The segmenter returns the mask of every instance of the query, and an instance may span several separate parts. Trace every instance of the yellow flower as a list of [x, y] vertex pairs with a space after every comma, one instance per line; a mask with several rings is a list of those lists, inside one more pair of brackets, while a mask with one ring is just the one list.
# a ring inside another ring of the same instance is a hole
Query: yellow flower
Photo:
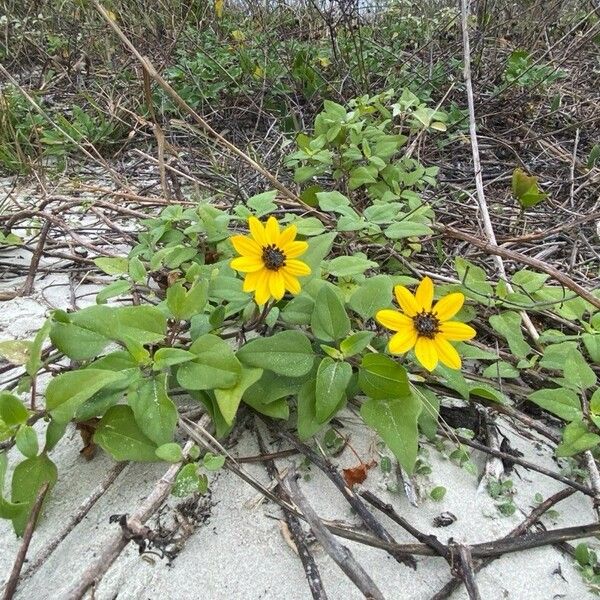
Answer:
[[232, 268], [245, 274], [243, 288], [244, 292], [254, 292], [257, 304], [262, 305], [272, 298], [279, 301], [284, 295], [286, 290], [295, 295], [299, 293], [301, 288], [298, 276], [310, 275], [311, 270], [307, 264], [297, 259], [301, 255], [308, 249], [307, 242], [294, 240], [297, 234], [297, 227], [292, 225], [281, 231], [278, 222], [274, 217], [270, 217], [265, 226], [255, 217], [249, 217], [250, 236], [232, 236], [231, 241], [235, 249], [241, 256], [233, 259], [230, 264]]
[[397, 285], [394, 289], [395, 295], [402, 312], [388, 309], [378, 311], [375, 318], [380, 324], [393, 331], [397, 332], [390, 340], [388, 348], [392, 354], [401, 354], [407, 352], [414, 347], [416, 358], [427, 370], [433, 371], [439, 362], [453, 369], [461, 369], [461, 358], [450, 341], [462, 341], [472, 339], [476, 334], [475, 329], [461, 322], [451, 320], [461, 308], [465, 299], [462, 293], [452, 293], [443, 297], [432, 307], [434, 291], [433, 283], [429, 277], [425, 277], [419, 285], [414, 296], [405, 286]]

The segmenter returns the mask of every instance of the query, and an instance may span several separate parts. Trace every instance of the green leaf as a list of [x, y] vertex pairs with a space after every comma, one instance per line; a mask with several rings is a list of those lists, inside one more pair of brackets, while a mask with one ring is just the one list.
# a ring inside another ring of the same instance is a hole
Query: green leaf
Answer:
[[365, 280], [352, 295], [348, 303], [349, 307], [357, 313], [364, 319], [372, 318], [376, 313], [379, 310], [389, 306], [392, 300], [392, 290], [393, 286], [391, 278], [386, 275], [379, 275]]
[[582, 354], [577, 349], [572, 349], [567, 355], [564, 361], [563, 374], [567, 381], [574, 386], [582, 390], [592, 387], [596, 384], [597, 378], [594, 372], [588, 364]]
[[129, 273], [129, 262], [127, 258], [123, 257], [102, 257], [94, 259], [93, 262], [105, 273], [109, 275], [124, 275]]
[[119, 461], [153, 462], [157, 460], [156, 451], [156, 446], [141, 430], [137, 424], [132, 410], [129, 406], [119, 405], [110, 408], [102, 418], [94, 435], [94, 442], [115, 459]]
[[321, 263], [325, 257], [329, 254], [334, 241], [337, 235], [334, 231], [313, 237], [308, 240], [308, 250], [301, 256], [301, 260], [307, 264], [311, 269], [311, 274], [303, 279], [304, 284], [311, 279], [320, 277], [321, 273]]
[[271, 190], [252, 196], [247, 200], [246, 205], [253, 210], [257, 217], [261, 217], [270, 213], [276, 210], [277, 206], [274, 201], [277, 195], [277, 190]]
[[147, 276], [147, 272], [145, 267], [141, 260], [137, 257], [133, 257], [130, 261], [128, 271], [130, 278], [137, 284], [142, 284], [146, 282]]
[[177, 282], [167, 289], [167, 305], [174, 318], [178, 320], [188, 320], [193, 316], [197, 314], [202, 313], [208, 300], [208, 294], [209, 280], [203, 280], [198, 282], [188, 290], [185, 289], [182, 282]]
[[570, 390], [562, 388], [556, 389], [542, 389], [534, 392], [528, 396], [528, 399], [537, 405], [566, 421], [580, 420], [582, 417], [581, 405], [578, 396]]
[[258, 338], [247, 343], [238, 350], [237, 356], [245, 365], [261, 368], [282, 375], [290, 377], [301, 377], [311, 370], [315, 356], [308, 338], [299, 331], [288, 330], [280, 332], [266, 338]]
[[595, 447], [600, 441], [600, 436], [594, 433], [589, 432], [587, 426], [580, 420], [575, 420], [567, 425], [564, 430], [562, 441], [556, 449], [556, 457], [563, 457], [572, 456]]
[[19, 398], [7, 391], [0, 391], [0, 420], [10, 427], [24, 423], [25, 423], [28, 417], [28, 411]]
[[179, 497], [184, 497], [194, 493], [205, 493], [207, 489], [207, 478], [198, 476], [197, 465], [194, 463], [189, 463], [182, 468], [177, 475], [174, 485], [171, 491], [172, 495]]
[[322, 287], [317, 296], [311, 319], [311, 329], [314, 335], [319, 339], [325, 341], [336, 341], [346, 336], [350, 330], [350, 321], [342, 302], [330, 286], [326, 285]]
[[216, 455], [210, 452], [208, 452], [204, 455], [202, 463], [204, 468], [209, 471], [217, 471], [222, 468], [226, 460], [225, 456], [220, 455]]
[[362, 331], [351, 335], [345, 339], [340, 344], [340, 350], [344, 358], [347, 358], [355, 355], [363, 351], [370, 343], [374, 336], [374, 332]]
[[521, 330], [521, 323], [522, 319], [520, 314], [514, 311], [504, 311], [497, 315], [494, 315], [489, 318], [489, 321], [494, 330], [507, 340], [510, 349], [513, 354], [519, 358], [525, 358], [531, 351], [530, 346], [526, 343]]
[[565, 358], [572, 350], [577, 349], [578, 345], [576, 341], [569, 341], [547, 346], [544, 350], [543, 356], [539, 364], [546, 369], [559, 371], [563, 370]]
[[68, 423], [60, 423], [52, 419], [49, 423], [46, 430], [46, 436], [45, 441], [44, 452], [48, 452], [52, 450], [62, 438], [65, 434]]
[[23, 365], [27, 363], [29, 359], [32, 342], [21, 340], [7, 340], [0, 342], [0, 356], [9, 362], [15, 365]]
[[369, 398], [361, 407], [361, 415], [364, 421], [376, 431], [388, 446], [404, 469], [411, 475], [416, 461], [418, 448], [418, 433], [417, 420], [422, 408], [421, 402], [414, 395], [410, 394], [400, 399], [381, 399]]
[[392, 359], [382, 354], [372, 353], [363, 357], [359, 371], [358, 384], [363, 393], [371, 398], [376, 399], [403, 398], [409, 396], [410, 392], [406, 370], [400, 365]]
[[118, 280], [108, 285], [101, 290], [96, 296], [96, 303], [99, 305], [105, 304], [108, 299], [122, 295], [131, 290], [131, 283], [126, 280]]
[[525, 292], [529, 294], [533, 293], [540, 289], [548, 279], [549, 275], [536, 272], [524, 269], [515, 273], [512, 277], [512, 282], [515, 287], [519, 287]]
[[340, 212], [344, 215], [346, 207], [350, 206], [350, 200], [338, 191], [331, 191], [327, 192], [321, 192], [315, 193], [321, 210], [329, 212]]
[[244, 394], [248, 388], [258, 381], [263, 373], [263, 369], [257, 368], [242, 367], [241, 375], [238, 381], [234, 386], [227, 389], [215, 389], [214, 391], [216, 400], [222, 415], [229, 426], [233, 423], [235, 417], [240, 403]]
[[21, 504], [22, 508], [18, 515], [13, 518], [13, 526], [17, 535], [22, 535], [30, 515], [31, 509], [36, 499], [39, 490], [45, 483], [49, 483], [52, 489], [57, 479], [57, 469], [55, 465], [45, 454], [33, 458], [29, 458], [17, 465], [13, 473], [12, 482], [12, 502], [16, 504]]
[[311, 437], [320, 430], [324, 426], [316, 419], [316, 381], [311, 379], [303, 385], [298, 395], [297, 402], [297, 429], [298, 435], [301, 440], [305, 440]]
[[509, 363], [504, 361], [498, 361], [498, 362], [491, 364], [483, 371], [482, 375], [487, 378], [493, 379], [502, 378], [514, 378], [518, 377], [520, 373], [519, 370], [514, 367]]
[[512, 191], [513, 195], [519, 202], [523, 208], [529, 208], [535, 206], [544, 200], [549, 195], [540, 191], [538, 184], [538, 177], [527, 175], [521, 168], [517, 168], [513, 171], [512, 182]]
[[261, 403], [256, 397], [248, 398], [244, 397], [243, 402], [258, 412], [272, 418], [287, 420], [289, 419], [289, 405], [284, 397], [269, 403]]
[[348, 183], [348, 187], [350, 190], [354, 190], [363, 185], [371, 184], [377, 182], [376, 176], [377, 174], [377, 168], [375, 167], [359, 166], [350, 170], [350, 177]]
[[447, 489], [443, 486], [435, 486], [430, 492], [430, 496], [434, 501], [438, 502], [442, 500], [445, 496]]
[[423, 407], [418, 420], [418, 425], [422, 433], [431, 441], [434, 442], [437, 436], [439, 416], [440, 400], [438, 396], [431, 390], [425, 387], [420, 387], [414, 386], [414, 393], [421, 400]]
[[15, 442], [18, 449], [22, 454], [28, 458], [32, 458], [36, 457], [39, 451], [39, 447], [37, 435], [33, 427], [26, 425], [21, 425], [18, 430], [15, 437]]
[[600, 333], [586, 333], [582, 335], [582, 340], [591, 359], [595, 364], [600, 364]]
[[172, 441], [178, 418], [178, 412], [173, 402], [168, 396], [166, 384], [166, 375], [159, 375], [152, 378], [143, 380], [140, 386], [131, 390], [128, 394], [128, 403], [132, 410], [137, 424], [144, 435], [157, 445], [162, 445]]
[[317, 371], [315, 391], [316, 403], [315, 404], [317, 420], [321, 423], [328, 421], [337, 411], [345, 396], [346, 389], [352, 376], [352, 367], [346, 362], [334, 360], [326, 355], [321, 361]]
[[154, 355], [153, 360], [154, 360], [153, 369], [156, 371], [167, 369], [172, 366], [193, 360], [197, 357], [191, 352], [179, 348], [165, 347], [157, 350]]
[[172, 442], [161, 445], [157, 448], [155, 452], [156, 456], [161, 460], [171, 463], [177, 463], [183, 461], [183, 454], [181, 446], [179, 444]]
[[5, 499], [3, 495], [4, 489], [5, 476], [8, 464], [7, 456], [5, 452], [0, 452], [0, 518], [5, 519], [13, 519], [19, 516], [26, 508], [24, 505], [13, 503]]
[[400, 239], [427, 235], [431, 235], [433, 231], [430, 227], [422, 223], [406, 220], [405, 220], [391, 224], [384, 232], [385, 236], [391, 239]]
[[200, 390], [232, 387], [237, 383], [241, 374], [241, 366], [232, 349], [227, 343], [220, 338], [212, 334], [205, 334], [197, 339], [188, 350], [196, 356], [195, 360], [181, 365], [177, 371], [177, 379], [180, 385], [189, 390]]
[[243, 400], [247, 401], [253, 405], [256, 403], [263, 404], [268, 404], [289, 396], [297, 394], [309, 375], [307, 374], [300, 377], [284, 377], [273, 372], [264, 370], [260, 379], [247, 389], [244, 393]]
[[340, 256], [333, 259], [329, 262], [326, 268], [327, 272], [336, 277], [349, 277], [362, 274], [368, 269], [376, 268], [379, 264], [367, 259], [364, 255], [347, 256]]
[[54, 419], [63, 423], [71, 420], [79, 407], [101, 389], [123, 378], [121, 373], [96, 369], [83, 369], [83, 370], [67, 372], [54, 377], [50, 382], [46, 390], [46, 407]]
[[41, 358], [43, 344], [48, 337], [50, 333], [52, 323], [48, 318], [37, 332], [31, 345], [29, 357], [26, 366], [26, 372], [33, 378], [40, 368], [42, 363]]

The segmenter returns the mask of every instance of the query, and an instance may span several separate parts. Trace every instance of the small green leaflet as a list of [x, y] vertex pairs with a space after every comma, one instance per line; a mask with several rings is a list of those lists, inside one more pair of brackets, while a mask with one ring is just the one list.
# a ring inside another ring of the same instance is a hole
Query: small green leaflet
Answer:
[[538, 185], [538, 177], [528, 175], [521, 168], [517, 168], [513, 171], [512, 182], [512, 191], [513, 195], [518, 201], [523, 209], [534, 207], [546, 198], [548, 194], [541, 191]]

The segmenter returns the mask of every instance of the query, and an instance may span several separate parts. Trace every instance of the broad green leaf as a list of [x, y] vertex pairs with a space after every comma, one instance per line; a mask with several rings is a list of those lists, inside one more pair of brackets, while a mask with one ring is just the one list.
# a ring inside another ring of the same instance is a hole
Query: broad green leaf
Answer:
[[172, 442], [166, 443], [158, 447], [155, 452], [157, 458], [170, 463], [177, 463], [183, 461], [183, 454], [181, 446], [179, 444]]
[[361, 407], [361, 415], [364, 421], [377, 432], [393, 453], [401, 465], [409, 474], [413, 472], [418, 450], [418, 430], [417, 421], [422, 408], [422, 403], [415, 395], [410, 394], [400, 399], [379, 399], [369, 398]]
[[243, 402], [258, 412], [272, 418], [287, 420], [289, 419], [289, 405], [284, 397], [269, 403], [261, 403], [256, 397], [248, 398], [244, 397]]
[[418, 418], [418, 424], [419, 428], [428, 439], [433, 442], [437, 436], [439, 416], [440, 400], [438, 396], [431, 390], [423, 386], [413, 387], [413, 393], [421, 400], [423, 408]]
[[53, 378], [48, 385], [46, 392], [46, 407], [54, 419], [60, 422], [67, 422], [73, 418], [79, 406], [101, 389], [123, 378], [121, 373], [96, 369], [85, 369], [63, 373]]
[[131, 289], [131, 283], [126, 280], [118, 280], [108, 285], [101, 290], [96, 296], [96, 302], [99, 306], [105, 304], [107, 300], [111, 298], [120, 296], [130, 291]]
[[300, 377], [284, 377], [273, 372], [265, 370], [260, 379], [247, 389], [244, 393], [243, 399], [248, 400], [253, 403], [269, 404], [287, 396], [296, 395], [310, 374], [306, 374]]
[[188, 320], [193, 316], [202, 312], [206, 305], [208, 298], [208, 294], [209, 280], [197, 281], [189, 290], [184, 289], [182, 282], [177, 282], [167, 289], [167, 305], [174, 318], [178, 320]]
[[350, 190], [354, 190], [363, 185], [371, 184], [377, 182], [376, 175], [377, 177], [377, 168], [373, 166], [358, 166], [350, 170], [350, 177], [348, 183], [348, 187]]
[[127, 258], [123, 257], [102, 257], [94, 259], [94, 262], [103, 272], [109, 275], [124, 275], [129, 273], [129, 262]]
[[110, 455], [117, 461], [126, 461], [151, 462], [157, 461], [156, 450], [157, 446], [143, 433], [137, 424], [132, 410], [129, 406], [118, 405], [110, 408], [100, 421], [94, 435], [94, 442]]
[[378, 264], [360, 255], [348, 256], [340, 256], [333, 259], [329, 262], [326, 268], [327, 272], [336, 277], [348, 277], [362, 274], [368, 269], [376, 268]]
[[191, 463], [184, 465], [177, 475], [171, 494], [177, 497], [184, 497], [194, 493], [205, 493], [207, 490], [207, 486], [208, 482], [206, 476], [199, 476], [196, 463]]
[[32, 343], [24, 340], [7, 340], [0, 342], [0, 356], [9, 362], [15, 365], [22, 365], [27, 363], [29, 359]]
[[580, 420], [575, 420], [567, 425], [564, 430], [562, 441], [556, 449], [556, 457], [562, 457], [571, 456], [593, 448], [600, 442], [600, 436], [594, 433], [589, 432], [587, 426]]
[[327, 421], [337, 412], [338, 408], [345, 398], [346, 390], [352, 376], [352, 367], [346, 362], [334, 360], [326, 355], [321, 361], [317, 371], [315, 391], [315, 399], [316, 417], [319, 422], [323, 423]]
[[48, 452], [52, 450], [62, 438], [65, 434], [68, 423], [60, 423], [52, 419], [49, 423], [46, 430], [46, 435], [45, 439], [44, 452]]
[[493, 315], [488, 319], [494, 330], [507, 340], [510, 349], [513, 354], [519, 358], [524, 358], [531, 353], [531, 349], [525, 340], [521, 330], [521, 323], [522, 319], [520, 314], [514, 311], [504, 311], [497, 315]]
[[556, 389], [542, 389], [534, 392], [528, 396], [529, 400], [546, 410], [566, 421], [580, 420], [582, 417], [581, 404], [579, 398], [573, 391], [562, 388]]
[[270, 190], [250, 197], [246, 202], [246, 205], [253, 210], [257, 217], [261, 217], [269, 214], [276, 210], [277, 206], [274, 201], [277, 195], [277, 190]]
[[379, 275], [365, 280], [352, 295], [348, 303], [349, 307], [357, 313], [364, 319], [372, 318], [376, 313], [379, 310], [389, 306], [392, 300], [392, 290], [393, 286], [391, 278], [386, 275]]
[[177, 379], [180, 385], [189, 390], [200, 390], [232, 387], [237, 383], [241, 374], [241, 366], [232, 349], [227, 343], [220, 338], [212, 334], [206, 334], [198, 338], [190, 347], [189, 351], [197, 356], [194, 360], [181, 365], [177, 371]]
[[374, 332], [362, 331], [351, 335], [345, 339], [340, 344], [340, 350], [343, 356], [346, 358], [353, 356], [361, 352], [369, 345], [374, 336]]
[[36, 499], [39, 490], [45, 483], [49, 483], [52, 489], [57, 479], [57, 469], [55, 465], [45, 454], [36, 457], [27, 459], [17, 465], [13, 473], [12, 482], [12, 496], [11, 498], [13, 503], [22, 505], [22, 509], [17, 515], [13, 517], [13, 526], [17, 535], [22, 535], [26, 526], [32, 506]]
[[216, 455], [211, 452], [207, 452], [204, 456], [202, 460], [202, 466], [208, 471], [218, 471], [225, 465], [226, 457], [222, 455]]
[[19, 398], [7, 391], [0, 391], [0, 419], [9, 427], [25, 423], [28, 417], [28, 411]]
[[308, 240], [308, 250], [299, 258], [311, 268], [311, 275], [302, 278], [303, 286], [311, 279], [320, 278], [321, 272], [321, 263], [325, 257], [329, 254], [334, 241], [337, 235], [334, 231], [313, 237]]
[[166, 384], [166, 375], [158, 375], [151, 378], [142, 380], [142, 384], [128, 392], [128, 403], [134, 414], [135, 420], [140, 429], [146, 437], [159, 446], [172, 441], [178, 418], [178, 412], [173, 402], [168, 396]]
[[311, 370], [315, 356], [308, 338], [299, 331], [288, 330], [280, 332], [266, 338], [260, 338], [250, 341], [238, 350], [237, 356], [244, 364], [272, 371], [278, 374], [290, 377], [301, 377]]
[[6, 471], [8, 466], [8, 460], [5, 452], [0, 452], [0, 519], [13, 519], [19, 516], [19, 514], [26, 510], [26, 506], [10, 502], [4, 498], [4, 487]]
[[350, 200], [338, 191], [330, 191], [328, 192], [318, 192], [316, 195], [320, 209], [327, 212], [338, 212], [344, 213], [346, 207], [350, 206]]
[[510, 363], [503, 361], [499, 361], [495, 363], [490, 365], [484, 369], [482, 375], [487, 378], [493, 379], [502, 378], [514, 378], [519, 377], [520, 373], [519, 370], [514, 367]]
[[137, 257], [133, 257], [129, 262], [129, 266], [128, 271], [130, 278], [137, 284], [142, 284], [146, 282], [147, 276], [147, 272], [145, 267], [141, 260]]
[[43, 345], [50, 333], [52, 323], [48, 318], [37, 332], [31, 345], [29, 357], [26, 366], [26, 371], [30, 377], [34, 377], [37, 372], [40, 368], [42, 363], [41, 359], [42, 349]]
[[21, 425], [18, 430], [15, 437], [15, 442], [18, 449], [26, 458], [34, 458], [39, 453], [39, 445], [37, 435], [33, 427], [26, 425]]
[[567, 341], [556, 344], [552, 344], [546, 347], [544, 350], [543, 356], [539, 364], [543, 367], [550, 370], [562, 371], [564, 366], [565, 357], [573, 350], [577, 350], [578, 344], [576, 341]]
[[513, 171], [512, 182], [512, 191], [513, 195], [519, 202], [523, 208], [529, 208], [535, 206], [545, 199], [549, 195], [540, 191], [538, 184], [538, 177], [528, 175], [521, 168], [517, 168]]
[[435, 371], [443, 377], [443, 384], [447, 387], [459, 393], [465, 400], [469, 398], [470, 392], [470, 387], [460, 370], [451, 369], [439, 363]]
[[216, 437], [221, 438], [227, 435], [231, 431], [232, 426], [226, 423], [225, 419], [221, 413], [217, 402], [212, 391], [192, 391], [190, 391], [190, 396], [191, 396], [203, 404], [206, 408], [215, 426], [216, 432]]
[[564, 361], [563, 374], [567, 381], [574, 386], [582, 390], [588, 389], [596, 384], [597, 380], [596, 375], [583, 356], [578, 350], [572, 349], [567, 355]]
[[430, 235], [434, 232], [429, 226], [418, 222], [404, 220], [391, 224], [384, 232], [385, 236], [392, 240]]
[[230, 425], [232, 424], [243, 396], [247, 389], [258, 381], [263, 373], [263, 369], [259, 368], [242, 367], [241, 375], [237, 383], [232, 387], [225, 389], [220, 389], [216, 388], [214, 392], [217, 403], [225, 421]]
[[191, 352], [179, 348], [165, 347], [166, 348], [161, 348], [156, 351], [153, 358], [154, 361], [153, 368], [156, 371], [167, 369], [172, 366], [193, 360], [197, 357]]
[[582, 340], [591, 359], [595, 364], [600, 364], [600, 333], [586, 333], [582, 335]]
[[540, 289], [548, 279], [549, 275], [524, 269], [515, 273], [512, 277], [512, 282], [514, 286], [520, 288], [527, 293], [531, 294]]
[[323, 286], [317, 296], [311, 319], [311, 329], [314, 335], [319, 339], [325, 341], [336, 341], [346, 336], [350, 330], [350, 321], [343, 304], [335, 292], [328, 286]]
[[297, 429], [298, 435], [301, 440], [305, 440], [311, 437], [320, 430], [324, 426], [316, 419], [316, 381], [311, 379], [302, 386], [297, 398]]
[[389, 357], [382, 354], [372, 353], [363, 357], [359, 371], [358, 384], [363, 393], [374, 399], [404, 398], [410, 395], [410, 391], [406, 371], [402, 366]]
[[284, 322], [293, 325], [309, 325], [314, 307], [314, 301], [308, 294], [303, 291], [297, 296], [290, 300], [281, 312], [281, 317]]

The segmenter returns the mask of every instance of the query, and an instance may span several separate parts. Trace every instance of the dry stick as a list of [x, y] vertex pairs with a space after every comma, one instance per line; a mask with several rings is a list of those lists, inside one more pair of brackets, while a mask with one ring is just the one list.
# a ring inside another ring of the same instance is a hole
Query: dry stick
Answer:
[[43, 564], [59, 545], [67, 536], [85, 517], [96, 503], [112, 484], [127, 465], [127, 462], [118, 463], [107, 473], [107, 475], [71, 516], [61, 531], [52, 538], [38, 553], [22, 575], [23, 580], [32, 576]]
[[[283, 509], [284, 517], [304, 569], [307, 580], [312, 596], [314, 600], [327, 600], [327, 595], [325, 591], [318, 567], [311, 552], [307, 542], [306, 535], [303, 530], [298, 517], [288, 510]], [[272, 458], [265, 461], [265, 466], [270, 477], [281, 484], [281, 476], [273, 459]], [[258, 444], [261, 452], [266, 455], [266, 448], [260, 431], [257, 426], [256, 431]], [[286, 502], [291, 502], [284, 488], [280, 484], [280, 491], [283, 495]]]
[[563, 476], [560, 474], [533, 463], [518, 456], [490, 448], [473, 440], [457, 435], [448, 436], [442, 430], [441, 434], [452, 441], [456, 441], [488, 454], [492, 454], [501, 459], [507, 460], [531, 470], [535, 471], [568, 485], [590, 497], [595, 498], [595, 494], [594, 490], [582, 484]]
[[317, 211], [306, 204], [293, 192], [286, 187], [262, 165], [257, 162], [217, 132], [195, 111], [185, 102], [169, 84], [156, 70], [154, 66], [147, 57], [142, 56], [126, 35], [97, 0], [92, 0], [94, 6], [125, 45], [137, 59], [148, 74], [183, 111], [190, 115], [209, 136], [247, 163], [270, 182], [274, 187], [287, 197], [305, 208], [310, 212], [318, 215]]
[[[271, 421], [271, 427], [279, 436], [287, 441], [308, 458], [318, 467], [322, 470], [340, 491], [370, 531], [385, 541], [394, 543], [395, 541], [393, 537], [377, 519], [373, 515], [355, 492], [346, 485], [345, 481], [334, 466], [327, 461], [305, 444], [301, 442], [278, 424]], [[391, 553], [396, 561], [407, 565], [416, 570], [416, 563], [413, 557], [407, 554]]]
[[564, 286], [577, 294], [595, 307], [600, 309], [600, 299], [596, 297], [591, 293], [562, 272], [543, 261], [522, 254], [483, 240], [466, 232], [446, 226], [435, 226], [436, 229], [449, 237], [466, 241], [479, 248], [485, 252], [528, 265], [547, 274]]
[[384, 596], [370, 577], [355, 559], [349, 549], [341, 545], [328, 530], [300, 490], [297, 480], [297, 475], [290, 474], [285, 479], [286, 490], [289, 496], [303, 513], [310, 526], [315, 537], [329, 555], [363, 594], [367, 598], [371, 598], [375, 600], [384, 600]]
[[41, 230], [37, 246], [31, 260], [27, 278], [19, 294], [19, 295], [26, 296], [31, 295], [33, 291], [34, 283], [40, 260], [42, 256], [48, 234], [52, 223], [48, 220], [45, 220]]
[[[113, 535], [95, 561], [91, 563], [80, 577], [78, 581], [65, 595], [64, 600], [80, 600], [85, 594], [87, 590], [102, 578], [130, 541], [130, 537], [126, 536], [122, 528]], [[127, 529], [136, 530], [140, 529], [159, 508], [168, 496], [175, 481], [177, 475], [183, 463], [179, 462], [171, 466], [164, 474], [144, 501], [127, 520]], [[189, 440], [183, 448], [183, 456], [186, 457], [193, 445], [193, 441]], [[208, 424], [211, 420], [207, 414], [200, 419]]]
[[452, 544], [453, 556], [458, 559], [459, 564], [455, 566], [455, 571], [459, 573], [465, 584], [468, 594], [470, 600], [481, 600], [481, 596], [478, 589], [475, 579], [475, 575], [473, 562], [470, 548], [463, 544]]
[[[473, 160], [477, 197], [480, 212], [482, 216], [484, 231], [489, 242], [496, 245], [496, 239], [485, 197], [481, 163], [479, 153], [475, 115], [473, 89], [471, 75], [470, 44], [468, 26], [469, 0], [461, 0], [461, 19], [463, 43], [464, 68], [463, 72], [467, 95], [470, 136]], [[501, 256], [496, 255], [495, 262], [501, 278], [506, 282], [506, 286], [509, 292], [513, 292], [512, 286], [508, 280], [504, 264]], [[525, 311], [521, 311], [523, 322], [533, 340], [537, 341], [539, 334]]]
[[[526, 532], [529, 528], [535, 524], [544, 513], [564, 499], [575, 493], [573, 489], [569, 488], [565, 488], [547, 499], [537, 506], [523, 522], [509, 533], [504, 539], [516, 538]], [[444, 600], [451, 596], [461, 584], [460, 580], [455, 578], [447, 583], [444, 587], [433, 596], [430, 600]], [[480, 562], [473, 570], [478, 572], [487, 566], [496, 559], [499, 555], [495, 556], [491, 556]]]
[[23, 540], [18, 552], [9, 578], [6, 585], [3, 600], [11, 600], [16, 590], [20, 574], [33, 534], [37, 519], [50, 484], [46, 481], [39, 490], [29, 516], [24, 533]]

